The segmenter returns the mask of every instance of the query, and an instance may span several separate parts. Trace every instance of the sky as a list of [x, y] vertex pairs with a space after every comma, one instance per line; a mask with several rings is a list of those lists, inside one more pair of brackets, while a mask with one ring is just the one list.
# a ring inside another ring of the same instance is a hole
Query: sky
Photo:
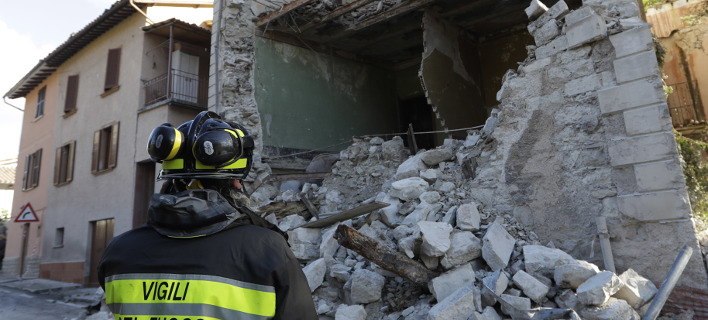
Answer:
[[[77, 32], [100, 15], [113, 4], [116, 0], [34, 0], [16, 1], [2, 0], [0, 4], [0, 58], [0, 96], [3, 96], [33, 68], [36, 64], [69, 38], [71, 34]], [[4, 102], [24, 110], [24, 98], [0, 100], [0, 160], [18, 157], [23, 113]]]

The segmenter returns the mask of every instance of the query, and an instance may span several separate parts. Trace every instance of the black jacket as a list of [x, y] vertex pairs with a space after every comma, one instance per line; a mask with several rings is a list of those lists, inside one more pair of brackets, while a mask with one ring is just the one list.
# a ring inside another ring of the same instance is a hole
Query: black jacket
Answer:
[[193, 190], [172, 196], [159, 194], [154, 196], [149, 213], [148, 224], [119, 235], [111, 241], [100, 262], [98, 272], [100, 284], [106, 291], [106, 301], [117, 319], [177, 319], [182, 320], [213, 319], [316, 319], [317, 316], [307, 281], [284, 236], [277, 231], [269, 229], [270, 224], [247, 210], [237, 211], [215, 192], [208, 190]]

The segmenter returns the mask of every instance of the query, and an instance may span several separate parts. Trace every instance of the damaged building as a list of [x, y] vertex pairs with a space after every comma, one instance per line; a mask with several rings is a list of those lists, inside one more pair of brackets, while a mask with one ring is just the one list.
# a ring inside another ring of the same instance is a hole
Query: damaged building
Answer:
[[[634, 0], [536, 1], [381, 0], [276, 2], [235, 0], [215, 3], [212, 39], [209, 108], [231, 119], [239, 119], [257, 139], [258, 162], [248, 181], [261, 205], [300, 197], [307, 192], [298, 181], [295, 197], [278, 196], [277, 173], [303, 172], [314, 154], [328, 153], [338, 160], [320, 186], [305, 183], [319, 212], [339, 212], [376, 200], [390, 206], [348, 223], [360, 229], [383, 223], [392, 230], [403, 224], [423, 233], [422, 221], [450, 223], [458, 232], [462, 228], [448, 214], [459, 214], [462, 205], [472, 206], [484, 216], [475, 236], [482, 238], [492, 229], [514, 229], [515, 246], [509, 255], [518, 259], [525, 254], [524, 244], [555, 247], [577, 259], [586, 260], [608, 270], [598, 238], [598, 217], [606, 222], [616, 274], [632, 269], [658, 286], [664, 280], [682, 247], [693, 251], [674, 292], [704, 292], [708, 282], [674, 138], [673, 129], [649, 24], [644, 20], [641, 4]], [[313, 289], [323, 315], [333, 317], [336, 309], [330, 304], [350, 305], [352, 286], [346, 277], [337, 278], [341, 265], [328, 258], [352, 259], [351, 252], [336, 250], [327, 257], [320, 246], [317, 253], [301, 257], [308, 266], [325, 257], [326, 281], [349, 283], [349, 294], [342, 294], [334, 284]], [[410, 251], [430, 269], [447, 269], [439, 256]], [[398, 189], [405, 179], [414, 179], [422, 194], [402, 195]], [[323, 245], [333, 229], [314, 229], [313, 246]], [[481, 270], [511, 272], [509, 258], [501, 265], [487, 261]], [[358, 259], [343, 273], [378, 268]], [[284, 226], [280, 216], [280, 227], [299, 233], [298, 223]], [[421, 159], [435, 149], [440, 160]], [[406, 251], [400, 242], [392, 241], [391, 246]], [[401, 317], [404, 310], [385, 309]], [[365, 305], [371, 317], [373, 307]]]

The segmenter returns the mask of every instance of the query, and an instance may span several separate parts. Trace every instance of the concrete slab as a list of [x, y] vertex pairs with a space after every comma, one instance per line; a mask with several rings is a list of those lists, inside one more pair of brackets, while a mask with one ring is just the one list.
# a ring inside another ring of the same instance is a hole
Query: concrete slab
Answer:
[[67, 290], [72, 289], [76, 289], [81, 287], [81, 285], [70, 283], [56, 281], [45, 279], [36, 278], [34, 279], [21, 279], [9, 280], [4, 282], [0, 282], [0, 286], [22, 290], [32, 293], [36, 293], [55, 292]]

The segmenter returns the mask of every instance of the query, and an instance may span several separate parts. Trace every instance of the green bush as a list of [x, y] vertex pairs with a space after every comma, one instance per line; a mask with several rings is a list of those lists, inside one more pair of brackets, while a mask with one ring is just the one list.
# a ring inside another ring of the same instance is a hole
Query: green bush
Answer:
[[683, 136], [679, 133], [675, 132], [677, 142], [681, 160], [681, 164], [686, 182], [687, 189], [691, 204], [694, 216], [701, 225], [707, 225], [708, 219], [708, 161], [705, 156], [705, 152], [708, 151], [706, 142], [694, 140]]

